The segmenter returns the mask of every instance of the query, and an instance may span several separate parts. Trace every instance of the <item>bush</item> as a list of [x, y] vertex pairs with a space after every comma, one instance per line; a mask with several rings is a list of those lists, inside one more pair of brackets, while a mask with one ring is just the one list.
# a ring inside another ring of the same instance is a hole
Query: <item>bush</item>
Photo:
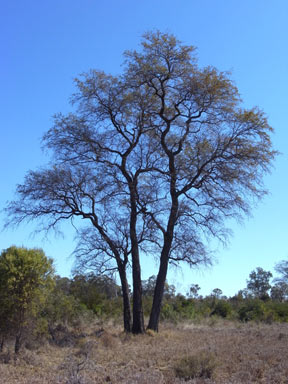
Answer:
[[173, 323], [177, 324], [178, 320], [179, 320], [179, 316], [177, 312], [177, 311], [174, 310], [173, 306], [167, 303], [165, 303], [162, 307], [160, 315], [160, 319], [163, 320], [170, 321]]
[[174, 368], [176, 376], [185, 380], [188, 380], [196, 378], [212, 378], [214, 371], [216, 367], [216, 363], [214, 357], [209, 353], [203, 352], [197, 355], [188, 356], [182, 359], [176, 364]]
[[240, 307], [238, 311], [240, 321], [245, 321], [245, 322], [253, 320], [261, 321], [264, 319], [265, 315], [265, 306], [263, 302], [260, 300], [257, 299], [253, 300], [248, 300]]
[[271, 302], [266, 304], [269, 313], [273, 313], [273, 320], [275, 321], [284, 322], [288, 322], [288, 302], [281, 303], [279, 302]]
[[211, 315], [216, 315], [221, 317], [226, 318], [230, 315], [232, 311], [232, 307], [231, 306], [228, 302], [221, 300], [222, 301], [218, 301]]

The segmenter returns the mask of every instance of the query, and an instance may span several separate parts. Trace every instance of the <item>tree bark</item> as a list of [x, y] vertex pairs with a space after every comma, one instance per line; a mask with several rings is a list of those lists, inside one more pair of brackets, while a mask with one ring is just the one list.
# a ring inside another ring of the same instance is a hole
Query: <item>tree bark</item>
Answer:
[[15, 344], [14, 348], [15, 354], [18, 354], [20, 350], [21, 346], [21, 336], [22, 336], [21, 332], [18, 332], [16, 335], [15, 340]]
[[154, 291], [153, 302], [149, 321], [148, 328], [158, 333], [160, 315], [163, 296], [168, 267], [169, 253], [170, 248], [167, 244], [163, 249], [161, 254], [159, 270], [157, 277]]
[[0, 341], [0, 352], [3, 352], [4, 343], [5, 339], [3, 335], [2, 334]]
[[131, 244], [132, 264], [133, 288], [133, 320], [132, 331], [134, 334], [145, 333], [144, 323], [144, 319], [142, 303], [142, 292], [141, 271], [139, 254], [139, 250], [136, 226], [137, 218], [136, 190], [135, 184], [130, 183], [129, 187], [130, 191], [130, 202], [131, 206], [130, 225], [130, 236]]
[[161, 253], [159, 271], [157, 277], [156, 284], [154, 292], [153, 301], [148, 327], [148, 329], [158, 332], [160, 315], [163, 296], [169, 261], [169, 257], [174, 235], [174, 229], [176, 221], [179, 206], [178, 197], [176, 191], [176, 181], [175, 170], [174, 157], [172, 153], [169, 153], [162, 137], [162, 144], [165, 148], [165, 150], [169, 157], [169, 167], [171, 178], [170, 184], [171, 206], [167, 229], [164, 234], [164, 240], [163, 247]]
[[139, 260], [139, 253], [137, 248], [137, 250], [132, 257], [133, 279], [133, 322], [132, 331], [134, 334], [145, 333], [144, 322], [144, 318], [142, 304], [142, 293], [141, 272]]
[[131, 332], [131, 309], [130, 305], [129, 288], [126, 273], [125, 266], [118, 266], [121, 283], [123, 299], [123, 313], [124, 331], [127, 332]]

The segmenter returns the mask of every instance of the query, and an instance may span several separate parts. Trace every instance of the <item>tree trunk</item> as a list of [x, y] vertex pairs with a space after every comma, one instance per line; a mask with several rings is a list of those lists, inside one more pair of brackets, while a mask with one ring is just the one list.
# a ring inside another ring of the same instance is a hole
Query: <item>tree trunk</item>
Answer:
[[123, 311], [124, 331], [127, 332], [131, 332], [131, 309], [130, 305], [129, 288], [127, 280], [125, 266], [118, 266], [121, 283], [123, 299]]
[[175, 176], [173, 176], [175, 173], [173, 158], [171, 157], [169, 160], [170, 171], [173, 177], [171, 177], [171, 183], [170, 190], [172, 203], [168, 222], [167, 229], [164, 235], [164, 242], [163, 247], [161, 253], [159, 271], [157, 277], [156, 284], [154, 292], [153, 301], [148, 327], [148, 329], [158, 332], [160, 314], [163, 297], [164, 290], [168, 267], [169, 260], [169, 256], [173, 240], [174, 230], [179, 205], [177, 196], [176, 192], [175, 181]]
[[137, 234], [136, 228], [137, 216], [136, 193], [134, 184], [130, 184], [130, 201], [131, 205], [130, 228], [131, 251], [132, 259], [132, 265], [133, 287], [133, 320], [132, 331], [134, 334], [145, 333], [144, 322], [144, 318], [142, 304], [142, 293], [141, 270], [139, 258], [139, 250]]
[[131, 332], [131, 311], [129, 293], [129, 288], [127, 280], [126, 271], [126, 266], [128, 260], [123, 262], [117, 249], [117, 248], [111, 239], [106, 233], [101, 225], [99, 225], [97, 216], [92, 221], [93, 224], [97, 229], [112, 251], [115, 257], [117, 264], [118, 271], [120, 278], [123, 297], [123, 312], [124, 330], [127, 332]]
[[164, 290], [168, 267], [169, 252], [164, 245], [162, 252], [160, 262], [159, 270], [154, 291], [153, 302], [149, 320], [148, 329], [158, 332], [160, 314], [163, 297]]
[[15, 340], [15, 344], [14, 348], [15, 354], [18, 354], [20, 350], [21, 344], [21, 335], [22, 337], [21, 331], [17, 333], [16, 336]]
[[0, 341], [0, 352], [3, 352], [4, 342], [5, 339], [3, 335], [2, 334]]
[[135, 254], [132, 260], [133, 266], [133, 321], [132, 332], [135, 334], [143, 333], [145, 332], [144, 323], [144, 318], [142, 304], [142, 292], [141, 273], [139, 259], [139, 254], [137, 258], [136, 256], [135, 258]]

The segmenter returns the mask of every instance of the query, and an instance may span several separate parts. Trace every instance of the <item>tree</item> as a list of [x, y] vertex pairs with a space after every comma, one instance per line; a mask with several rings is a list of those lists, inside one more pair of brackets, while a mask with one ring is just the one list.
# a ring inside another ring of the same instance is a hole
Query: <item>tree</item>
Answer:
[[288, 284], [282, 281], [280, 281], [271, 287], [271, 299], [273, 300], [282, 302], [288, 298]]
[[93, 70], [76, 80], [77, 92], [72, 98], [77, 112], [65, 116], [57, 115], [53, 126], [44, 137], [44, 145], [54, 153], [54, 164], [50, 168], [28, 173], [23, 184], [17, 187], [19, 199], [8, 204], [7, 211], [11, 218], [10, 223], [20, 223], [24, 220], [42, 219], [43, 229], [55, 228], [61, 220], [81, 217], [92, 224], [93, 229], [85, 228], [85, 244], [89, 244], [89, 252], [82, 252], [84, 261], [87, 254], [103, 269], [118, 268], [123, 294], [124, 318], [125, 329], [130, 330], [128, 285], [125, 271], [131, 260], [133, 283], [133, 333], [144, 332], [141, 275], [140, 252], [154, 255], [160, 260], [148, 328], [157, 331], [167, 272], [169, 264], [187, 263], [190, 267], [211, 263], [211, 255], [205, 245], [207, 237], [212, 236], [224, 241], [229, 233], [225, 226], [225, 218], [238, 218], [249, 211], [251, 200], [265, 195], [261, 181], [275, 155], [269, 137], [272, 130], [263, 112], [256, 108], [248, 110], [242, 109], [238, 92], [227, 73], [219, 71], [212, 67], [198, 68], [194, 54], [195, 48], [183, 45], [172, 35], [156, 32], [144, 34], [141, 51], [125, 52], [126, 64], [123, 74], [117, 77]]
[[199, 285], [197, 284], [191, 284], [189, 289], [189, 293], [188, 291], [187, 296], [192, 298], [197, 299], [199, 297], [199, 293], [198, 293], [200, 290], [201, 289]]
[[268, 298], [269, 298], [269, 293], [268, 293], [271, 288], [270, 281], [273, 275], [270, 271], [266, 271], [259, 267], [255, 269], [257, 270], [251, 272], [249, 276], [250, 280], [247, 280], [247, 287], [248, 291], [252, 294], [253, 297], [258, 298], [264, 300]]
[[260, 198], [265, 192], [261, 184], [263, 174], [269, 169], [269, 165], [275, 154], [271, 147], [269, 135], [271, 129], [263, 112], [256, 108], [246, 110], [240, 107], [239, 93], [227, 74], [210, 67], [199, 69], [192, 54], [195, 48], [181, 45], [174, 36], [158, 33], [146, 33], [142, 52], [127, 52], [128, 72], [132, 83], [138, 88], [145, 89], [147, 95], [153, 94], [151, 113], [154, 128], [152, 134], [161, 158], [161, 168], [155, 166], [150, 175], [149, 194], [139, 193], [139, 204], [151, 218], [158, 232], [161, 243], [160, 262], [155, 289], [152, 309], [148, 327], [157, 331], [165, 281], [169, 262], [187, 262], [191, 265], [209, 261], [203, 239], [203, 233], [223, 239], [227, 233], [223, 223], [227, 217], [236, 217], [249, 211], [249, 197]]
[[274, 281], [278, 283], [279, 282], [283, 283], [288, 284], [288, 260], [283, 260], [281, 261], [275, 265], [275, 270], [280, 276], [275, 278]]
[[0, 311], [2, 336], [4, 331], [15, 334], [15, 353], [18, 353], [21, 345], [24, 327], [28, 317], [39, 308], [32, 306], [38, 305], [44, 299], [48, 292], [53, 286], [53, 272], [52, 260], [47, 258], [41, 249], [34, 249], [18, 248], [13, 246], [1, 252], [0, 259]]
[[223, 291], [221, 289], [217, 288], [216, 288], [212, 290], [211, 296], [215, 298], [216, 299], [220, 299], [222, 294], [223, 294]]
[[288, 262], [287, 260], [283, 260], [281, 261], [275, 265], [275, 271], [281, 276], [278, 276], [272, 281], [276, 283], [271, 289], [271, 298], [274, 300], [283, 301], [287, 299], [288, 297]]
[[[143, 295], [146, 296], [151, 296], [152, 298], [155, 289], [156, 281], [157, 277], [155, 275], [151, 275], [147, 280], [142, 281], [142, 287]], [[166, 280], [164, 288], [164, 297], [167, 298], [171, 298], [175, 296], [175, 293], [176, 289], [174, 285], [170, 285]]]

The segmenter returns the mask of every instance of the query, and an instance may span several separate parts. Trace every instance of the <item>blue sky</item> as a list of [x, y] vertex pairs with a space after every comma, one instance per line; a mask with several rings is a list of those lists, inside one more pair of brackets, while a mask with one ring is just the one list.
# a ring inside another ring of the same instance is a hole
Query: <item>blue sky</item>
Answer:
[[[213, 65], [221, 70], [230, 70], [246, 107], [258, 106], [265, 111], [275, 132], [272, 138], [275, 148], [282, 153], [275, 161], [273, 173], [265, 177], [265, 184], [271, 193], [252, 211], [253, 217], [245, 219], [244, 225], [231, 223], [234, 234], [226, 248], [219, 248], [217, 254], [217, 264], [209, 270], [170, 270], [168, 281], [184, 292], [189, 284], [196, 283], [200, 285], [202, 294], [208, 294], [216, 287], [221, 288], [226, 295], [232, 295], [245, 286], [249, 273], [258, 266], [272, 271], [276, 262], [288, 258], [288, 233], [287, 229], [288, 205], [287, 197], [288, 183], [288, 137], [287, 122], [288, 100], [288, 2], [284, 0], [241, 0], [181, 0], [177, 2], [170, 0], [106, 0], [51, 0], [47, 1], [25, 0], [1, 0], [0, 29], [1, 52], [0, 61], [0, 137], [1, 141], [0, 162], [1, 185], [0, 192], [0, 210], [14, 195], [16, 184], [22, 182], [25, 174], [30, 169], [35, 169], [48, 162], [48, 157], [40, 149], [40, 139], [52, 124], [52, 114], [70, 111], [69, 98], [74, 91], [73, 80], [79, 74], [92, 68], [100, 69], [115, 74], [120, 73], [124, 50], [137, 48], [144, 31], [158, 29], [164, 32], [171, 32], [186, 44], [196, 46], [200, 65]], [[12, 245], [31, 247], [42, 247], [47, 255], [54, 258], [57, 272], [62, 275], [69, 275], [73, 260], [70, 255], [74, 248], [73, 231], [68, 223], [63, 226], [64, 237], [55, 237], [52, 232], [45, 240], [42, 235], [30, 236], [35, 226], [27, 225], [0, 233], [0, 251]], [[143, 259], [143, 279], [156, 272], [154, 261]], [[3, 226], [4, 214], [0, 213], [0, 227]]]

